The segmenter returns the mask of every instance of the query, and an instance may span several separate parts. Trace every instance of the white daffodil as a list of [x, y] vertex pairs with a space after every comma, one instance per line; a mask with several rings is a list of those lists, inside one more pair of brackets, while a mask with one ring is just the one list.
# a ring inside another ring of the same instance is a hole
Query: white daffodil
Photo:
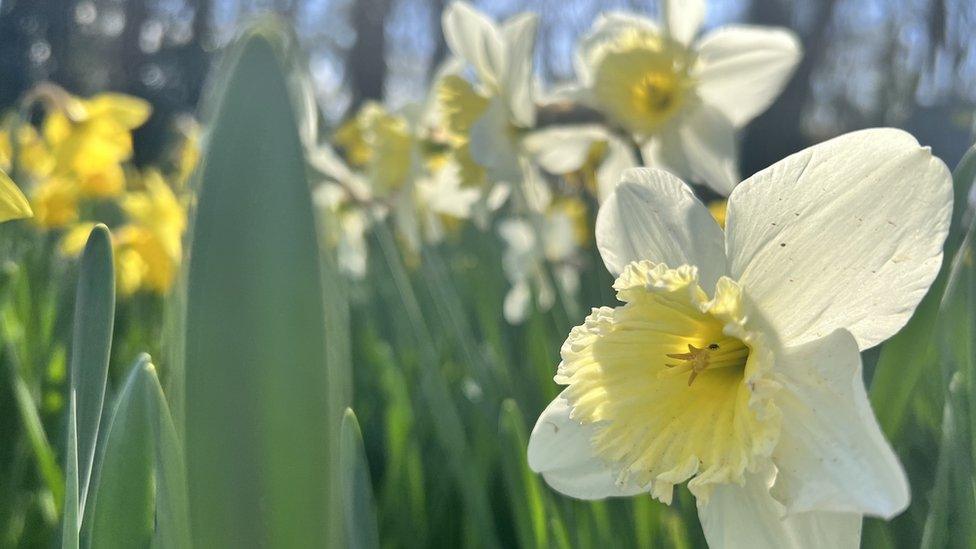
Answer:
[[731, 193], [725, 232], [683, 182], [662, 170], [631, 169], [598, 214], [596, 240], [623, 306], [597, 308], [566, 340], [555, 380], [567, 388], [539, 417], [528, 447], [528, 464], [562, 494], [588, 499], [648, 493], [669, 503], [673, 486], [686, 481], [696, 500], [705, 536], [712, 547], [781, 548], [858, 547], [862, 514], [889, 518], [901, 512], [909, 503], [909, 488], [903, 469], [879, 428], [865, 392], [859, 352], [886, 340], [907, 322], [939, 270], [952, 207], [951, 178], [945, 165], [907, 133], [891, 129], [874, 129], [848, 134], [797, 153], [746, 180]]
[[801, 56], [801, 47], [795, 35], [789, 30], [736, 25], [719, 28], [694, 41], [704, 17], [704, 0], [664, 0], [663, 25], [633, 13], [612, 13], [600, 17], [589, 34], [581, 42], [577, 58], [578, 98], [603, 113], [609, 122], [631, 134], [641, 147], [647, 163], [661, 166], [687, 179], [704, 183], [726, 196], [738, 181], [736, 131], [768, 107], [783, 88]]
[[439, 103], [448, 131], [457, 139], [457, 145], [476, 163], [486, 169], [492, 181], [514, 182], [521, 176], [519, 162], [521, 131], [535, 125], [536, 110], [533, 85], [533, 56], [538, 18], [533, 14], [524, 13], [510, 19], [500, 26], [465, 2], [451, 3], [443, 15], [443, 29], [446, 41], [456, 60], [453, 70], [444, 71], [435, 85]]
[[526, 198], [528, 214], [535, 219], [520, 217], [506, 219], [500, 222], [498, 231], [506, 245], [502, 260], [505, 274], [511, 285], [503, 303], [503, 314], [510, 324], [520, 324], [526, 317], [532, 304], [533, 286], [536, 291], [536, 304], [540, 311], [547, 311], [555, 302], [556, 292], [545, 273], [546, 263], [551, 267], [555, 282], [566, 295], [574, 295], [579, 289], [579, 250], [585, 243], [588, 230], [585, 205], [577, 196], [554, 200], [537, 172], [528, 168], [526, 172]]
[[369, 185], [362, 176], [352, 171], [330, 147], [323, 145], [308, 150], [309, 167], [323, 180], [313, 189], [313, 203], [321, 213], [321, 228], [324, 241], [329, 248], [335, 250], [337, 264], [340, 271], [353, 279], [362, 279], [367, 271], [368, 250], [366, 233], [375, 220], [385, 216], [385, 209], [371, 202]]
[[601, 125], [586, 125], [558, 126], [542, 129], [531, 133], [524, 138], [523, 143], [526, 152], [546, 171], [553, 174], [566, 176], [568, 180], [576, 180], [602, 202], [609, 196], [625, 170], [639, 166], [636, 156], [630, 145]]

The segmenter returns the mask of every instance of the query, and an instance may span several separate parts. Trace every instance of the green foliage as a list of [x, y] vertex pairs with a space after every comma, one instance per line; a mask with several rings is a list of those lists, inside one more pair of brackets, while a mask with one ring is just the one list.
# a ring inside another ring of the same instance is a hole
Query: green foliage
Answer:
[[379, 541], [369, 468], [366, 460], [361, 431], [355, 413], [348, 408], [342, 418], [340, 440], [340, 469], [344, 510], [343, 508], [346, 547], [353, 549], [374, 549], [379, 547]]
[[90, 511], [86, 513], [86, 521], [91, 520], [90, 537], [82, 544], [86, 547], [108, 548], [145, 547], [174, 548], [189, 546], [189, 539], [186, 488], [182, 452], [165, 398], [148, 355], [142, 355], [133, 366], [119, 396], [104, 443], [104, 455], [92, 494]]
[[105, 226], [99, 225], [92, 230], [81, 259], [75, 306], [68, 402], [67, 433], [65, 460], [65, 495], [62, 524], [62, 548], [76, 548], [79, 544], [78, 536], [92, 472], [108, 372], [115, 313], [115, 290], [114, 261], [110, 234]]
[[[338, 534], [328, 496], [334, 489], [335, 434], [339, 423], [338, 407], [331, 397], [329, 368], [340, 368], [327, 355], [327, 344], [335, 343], [335, 331], [325, 323], [322, 270], [302, 145], [283, 66], [276, 53], [283, 35], [263, 26], [243, 37], [234, 47], [221, 82], [203, 163], [190, 245], [184, 330], [185, 422], [187, 463], [194, 544], [200, 547], [230, 547], [260, 545], [291, 547], [325, 546], [336, 543]], [[340, 298], [332, 293], [327, 297], [328, 307]]]

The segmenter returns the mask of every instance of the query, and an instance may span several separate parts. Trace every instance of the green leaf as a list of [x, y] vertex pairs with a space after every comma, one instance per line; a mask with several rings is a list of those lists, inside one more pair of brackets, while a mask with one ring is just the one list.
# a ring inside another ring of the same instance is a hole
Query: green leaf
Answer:
[[[66, 500], [73, 500], [76, 508], [72, 510], [75, 519], [80, 520], [83, 515], [89, 487], [102, 411], [113, 334], [115, 305], [115, 281], [113, 252], [110, 233], [104, 225], [97, 225], [91, 232], [81, 259], [75, 306], [70, 373], [68, 430], [69, 434], [66, 463]], [[65, 519], [71, 518], [66, 502]], [[70, 455], [74, 446], [75, 455]]]
[[954, 201], [952, 221], [945, 245], [942, 269], [906, 326], [883, 345], [870, 386], [870, 401], [883, 430], [890, 439], [898, 438], [913, 394], [920, 379], [937, 357], [934, 342], [936, 319], [945, 289], [950, 267], [967, 229], [962, 222], [968, 204], [966, 198], [976, 176], [976, 147], [969, 150], [953, 173]]
[[355, 414], [351, 409], [347, 409], [341, 422], [340, 462], [345, 523], [345, 547], [356, 549], [371, 549], [380, 547], [373, 493], [360, 428]]
[[76, 408], [75, 399], [69, 397], [68, 412], [65, 471], [65, 494], [62, 519], [61, 544], [62, 549], [77, 549], [79, 545], [79, 533], [81, 521], [79, 505], [79, 484], [76, 421]]
[[529, 469], [527, 459], [528, 438], [525, 427], [525, 419], [514, 400], [509, 399], [502, 403], [499, 426], [502, 446], [501, 460], [509, 496], [510, 508], [515, 521], [515, 527], [520, 546], [525, 548], [532, 547], [544, 548], [551, 546], [548, 537], [548, 520], [543, 492], [538, 475]]
[[85, 540], [85, 547], [109, 548], [146, 547], [177, 548], [189, 546], [189, 520], [187, 514], [186, 482], [180, 447], [165, 398], [148, 355], [142, 355], [132, 368], [118, 399], [104, 442], [104, 453], [85, 520], [90, 520], [90, 539]]
[[[326, 347], [336, 343], [337, 327], [325, 322], [322, 269], [303, 150], [283, 66], [276, 52], [285, 51], [286, 34], [267, 23], [245, 34], [231, 50], [225, 70], [200, 174], [200, 186], [190, 245], [184, 330], [185, 424], [187, 466], [194, 544], [199, 547], [275, 546], [309, 547], [337, 545], [341, 531], [329, 503], [334, 496], [339, 418], [334, 386], [335, 368], [343, 367]], [[330, 305], [345, 298], [329, 294]]]

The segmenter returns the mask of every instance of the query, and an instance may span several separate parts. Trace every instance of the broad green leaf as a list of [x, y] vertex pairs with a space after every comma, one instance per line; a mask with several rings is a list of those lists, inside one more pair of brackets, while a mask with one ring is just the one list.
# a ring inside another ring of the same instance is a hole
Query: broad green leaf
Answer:
[[525, 427], [525, 419], [514, 400], [508, 399], [502, 405], [499, 426], [502, 446], [501, 463], [508, 491], [511, 511], [515, 521], [515, 528], [520, 546], [526, 548], [533, 547], [544, 548], [550, 545], [548, 538], [548, 520], [543, 493], [539, 478], [528, 466], [527, 459], [528, 438]]
[[361, 431], [355, 414], [351, 409], [347, 409], [341, 422], [340, 460], [343, 500], [343, 511], [345, 519], [345, 547], [353, 549], [373, 549], [379, 547], [379, 539], [373, 494]]
[[75, 418], [69, 417], [69, 434], [73, 430], [77, 437], [76, 479], [67, 478], [67, 485], [74, 483], [76, 493], [65, 496], [77, 500], [79, 518], [83, 514], [95, 455], [95, 450], [101, 418], [113, 333], [115, 309], [115, 282], [113, 252], [110, 233], [104, 225], [98, 225], [92, 230], [82, 256], [76, 295], [70, 371], [69, 401], [73, 403]]
[[181, 457], [181, 451], [166, 401], [148, 355], [142, 355], [132, 368], [120, 393], [104, 442], [104, 450], [85, 521], [90, 520], [90, 539], [83, 540], [83, 546], [97, 548], [160, 547], [171, 548], [188, 547], [189, 539], [185, 479]]
[[952, 221], [945, 245], [942, 269], [910, 320], [898, 333], [884, 344], [871, 381], [870, 396], [872, 406], [886, 435], [893, 439], [898, 438], [913, 393], [920, 379], [936, 358], [936, 349], [933, 343], [936, 320], [948, 277], [949, 268], [966, 232], [962, 222], [968, 206], [966, 198], [976, 176], [976, 146], [968, 151], [953, 173], [954, 199]]
[[[265, 23], [244, 35], [229, 52], [203, 160], [197, 204], [190, 242], [184, 333], [185, 427], [188, 480], [194, 544], [199, 547], [233, 547], [250, 546], [309, 547], [336, 545], [340, 532], [329, 504], [335, 489], [335, 437], [339, 423], [330, 369], [341, 367], [326, 354], [327, 339], [337, 332], [325, 322], [323, 279], [303, 149], [279, 53], [285, 35]], [[329, 295], [327, 302], [340, 301], [343, 296]]]

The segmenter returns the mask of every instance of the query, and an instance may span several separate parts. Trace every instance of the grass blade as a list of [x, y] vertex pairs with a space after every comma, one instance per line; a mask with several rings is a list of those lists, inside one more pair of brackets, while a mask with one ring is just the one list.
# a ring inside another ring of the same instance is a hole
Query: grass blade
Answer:
[[525, 426], [525, 419], [514, 400], [506, 400], [502, 405], [500, 420], [500, 431], [503, 450], [501, 459], [511, 504], [510, 508], [515, 521], [516, 533], [521, 547], [549, 547], [548, 532], [548, 520], [542, 488], [540, 484], [539, 476], [529, 469], [527, 462], [528, 437]]

